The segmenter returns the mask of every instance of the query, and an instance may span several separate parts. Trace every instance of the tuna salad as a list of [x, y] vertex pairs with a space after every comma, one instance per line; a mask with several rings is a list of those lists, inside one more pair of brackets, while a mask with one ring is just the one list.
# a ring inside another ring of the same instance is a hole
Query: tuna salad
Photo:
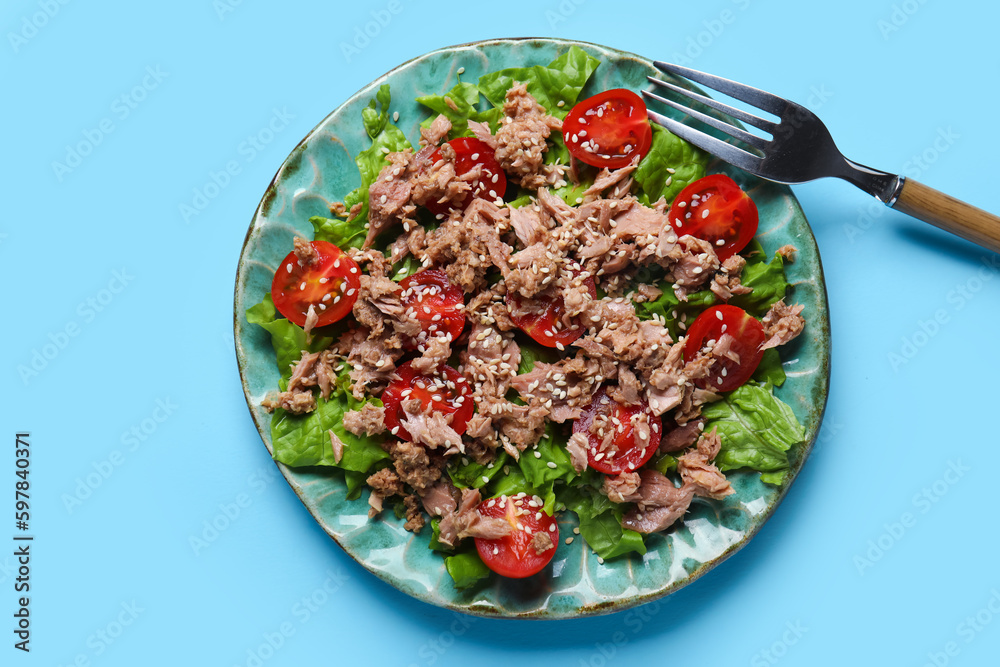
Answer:
[[[735, 492], [725, 472], [736, 469], [756, 470], [764, 483], [781, 485], [790, 467], [788, 451], [804, 439], [803, 427], [772, 391], [785, 380], [779, 350], [806, 326], [801, 307], [787, 300], [784, 267], [796, 250], [786, 245], [769, 258], [755, 237], [759, 214], [753, 200], [729, 175], [707, 173], [708, 155], [648, 121], [642, 98], [626, 89], [582, 93], [599, 62], [575, 46], [547, 66], [502, 70], [416, 100], [429, 111], [415, 146], [393, 122], [388, 85], [380, 88], [360, 119], [373, 145], [356, 157], [363, 184], [331, 207], [329, 217], [312, 217], [313, 240], [297, 237], [275, 272], [271, 293], [246, 316], [269, 332], [282, 379], [262, 403], [270, 412], [274, 459], [288, 466], [322, 466], [345, 479], [348, 497], [366, 504], [372, 521], [389, 511], [442, 555], [457, 588], [472, 586], [490, 576], [527, 577], [544, 570], [558, 549], [589, 548], [602, 560], [646, 551], [645, 537], [681, 523], [693, 502], [719, 502]], [[575, 512], [579, 528], [560, 538], [557, 519], [562, 512]]]

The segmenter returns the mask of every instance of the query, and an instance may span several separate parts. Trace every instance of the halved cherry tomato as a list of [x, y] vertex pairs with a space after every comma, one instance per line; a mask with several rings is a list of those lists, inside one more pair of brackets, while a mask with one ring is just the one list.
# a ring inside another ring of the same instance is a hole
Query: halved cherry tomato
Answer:
[[[587, 435], [589, 442], [587, 452], [589, 466], [600, 472], [611, 475], [634, 471], [646, 463], [658, 449], [662, 432], [661, 418], [653, 414], [646, 402], [642, 401], [636, 405], [623, 405], [611, 398], [603, 386], [595, 393], [591, 403], [573, 425], [573, 432]], [[649, 428], [649, 437], [645, 439], [640, 438], [632, 420], [640, 414], [645, 414]], [[610, 454], [602, 451], [601, 445], [607, 434], [613, 434], [613, 443], [618, 449]], [[591, 428], [597, 419], [600, 427], [597, 433], [592, 433]]]
[[578, 159], [590, 165], [614, 169], [626, 166], [637, 156], [643, 157], [648, 153], [652, 139], [652, 131], [647, 116], [647, 107], [639, 96], [627, 89], [611, 89], [577, 103], [563, 121], [563, 137], [569, 152]]
[[745, 248], [758, 229], [758, 213], [755, 202], [726, 174], [714, 174], [702, 178], [690, 184], [680, 192], [672, 204], [668, 217], [678, 234], [688, 234], [710, 242], [721, 262]]
[[324, 326], [336, 322], [352, 311], [353, 306], [357, 299], [360, 286], [360, 270], [356, 262], [346, 255], [340, 248], [326, 241], [312, 241], [311, 245], [319, 255], [319, 260], [308, 266], [301, 264], [294, 252], [288, 254], [277, 268], [272, 283], [271, 294], [275, 307], [290, 321], [300, 326], [304, 326], [310, 305], [314, 305], [318, 320], [316, 326]]
[[430, 269], [417, 272], [399, 282], [403, 290], [400, 297], [402, 305], [413, 310], [415, 318], [421, 323], [422, 333], [408, 346], [422, 350], [427, 339], [442, 335], [450, 336], [450, 340], [455, 341], [461, 333], [466, 321], [464, 310], [464, 291], [450, 282], [443, 271], [436, 269]]
[[[567, 346], [582, 336], [587, 327], [577, 321], [568, 327], [563, 324], [565, 313], [565, 303], [561, 296], [557, 297], [535, 296], [528, 305], [532, 312], [524, 313], [524, 298], [514, 292], [508, 292], [506, 299], [512, 314], [512, 321], [541, 345], [549, 347]], [[592, 299], [597, 297], [596, 286], [594, 278], [586, 278], [584, 282]]]
[[[447, 142], [456, 152], [455, 168], [456, 174], [460, 176], [469, 172], [477, 165], [481, 165], [482, 169], [480, 178], [471, 182], [472, 189], [458, 205], [442, 203], [435, 201], [427, 202], [426, 208], [435, 214], [447, 216], [451, 209], [464, 210], [471, 202], [474, 197], [485, 198], [493, 201], [505, 195], [507, 183], [505, 173], [496, 160], [494, 150], [481, 140], [473, 137], [460, 137]], [[440, 147], [429, 156], [432, 164], [441, 158]]]
[[464, 434], [468, 422], [474, 414], [474, 405], [472, 393], [465, 378], [455, 369], [447, 365], [439, 366], [435, 374], [431, 375], [420, 374], [412, 367], [411, 362], [407, 361], [396, 368], [396, 377], [385, 390], [381, 396], [385, 409], [384, 423], [391, 433], [404, 440], [412, 440], [410, 433], [400, 425], [405, 416], [401, 403], [407, 400], [418, 399], [425, 411], [429, 406], [433, 412], [439, 412], [445, 415], [453, 415], [451, 426], [458, 434]]
[[[493, 571], [502, 576], [513, 578], [523, 578], [535, 574], [544, 568], [556, 553], [559, 535], [557, 521], [541, 509], [542, 503], [538, 497], [531, 497], [519, 492], [516, 496], [496, 498], [482, 502], [477, 510], [482, 516], [505, 519], [511, 525], [511, 532], [506, 536], [495, 539], [475, 538], [476, 548], [483, 562]], [[553, 545], [539, 554], [532, 545], [534, 535], [541, 532], [548, 535]]]
[[717, 305], [709, 308], [701, 313], [690, 326], [684, 350], [685, 360], [691, 360], [702, 347], [711, 349], [723, 334], [727, 333], [735, 339], [730, 349], [739, 356], [739, 363], [725, 356], [717, 356], [709, 376], [694, 381], [698, 387], [719, 392], [731, 391], [745, 383], [754, 373], [763, 355], [761, 347], [766, 338], [762, 324], [739, 307], [730, 305]]

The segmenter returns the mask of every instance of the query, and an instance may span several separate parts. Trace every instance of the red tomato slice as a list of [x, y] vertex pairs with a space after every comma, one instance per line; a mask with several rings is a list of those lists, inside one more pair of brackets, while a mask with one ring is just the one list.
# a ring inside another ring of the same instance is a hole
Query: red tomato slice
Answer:
[[391, 433], [404, 440], [412, 440], [411, 434], [401, 426], [401, 419], [406, 418], [401, 405], [404, 400], [417, 399], [425, 411], [430, 406], [433, 411], [448, 415], [453, 415], [451, 426], [457, 433], [463, 434], [474, 412], [474, 405], [472, 393], [465, 378], [455, 369], [447, 365], [439, 366], [435, 375], [422, 375], [412, 368], [411, 362], [407, 361], [396, 368], [396, 378], [389, 385], [381, 396], [385, 409], [384, 423]]
[[695, 181], [682, 190], [672, 204], [668, 217], [678, 234], [688, 234], [712, 243], [719, 260], [723, 261], [742, 250], [754, 236], [758, 227], [758, 210], [752, 199], [726, 174], [714, 174]]
[[463, 330], [466, 320], [464, 310], [464, 291], [450, 282], [443, 270], [431, 269], [418, 272], [404, 279], [399, 283], [402, 288], [401, 301], [405, 308], [412, 308], [415, 318], [421, 323], [422, 331], [415, 341], [410, 342], [410, 347], [423, 351], [425, 342], [430, 338], [445, 334], [452, 341], [456, 340]]
[[762, 324], [739, 307], [730, 305], [720, 305], [708, 308], [697, 317], [688, 330], [688, 336], [684, 350], [684, 359], [691, 360], [702, 347], [711, 349], [725, 332], [736, 339], [731, 348], [739, 357], [739, 363], [725, 356], [717, 357], [709, 376], [694, 381], [698, 387], [719, 392], [731, 391], [745, 383], [753, 375], [764, 353], [760, 348], [766, 339]]
[[[469, 172], [477, 165], [482, 165], [481, 177], [471, 183], [472, 188], [459, 205], [445, 204], [434, 201], [426, 203], [426, 208], [436, 215], [447, 216], [452, 208], [463, 210], [477, 197], [494, 201], [505, 196], [507, 183], [505, 173], [496, 160], [494, 152], [483, 140], [472, 137], [462, 137], [446, 142], [456, 151], [456, 174], [460, 176]], [[432, 164], [441, 158], [440, 147], [429, 156]]]
[[[646, 463], [658, 449], [662, 433], [662, 423], [660, 417], [654, 415], [645, 401], [633, 406], [619, 404], [608, 395], [602, 386], [595, 394], [591, 403], [573, 425], [573, 433], [584, 433], [588, 438], [588, 465], [598, 471], [610, 475], [617, 475], [623, 472], [632, 472]], [[614, 432], [613, 443], [618, 450], [609, 456], [602, 452], [601, 447], [604, 436], [590, 431], [595, 419], [605, 423], [602, 427], [606, 433]], [[639, 438], [632, 419], [643, 412], [646, 416], [650, 427], [649, 439], [644, 440]]]
[[582, 101], [575, 105], [564, 120], [562, 130], [565, 143], [571, 154], [578, 159], [590, 165], [614, 169], [626, 166], [638, 155], [640, 159], [648, 153], [652, 139], [652, 132], [647, 116], [647, 107], [639, 96], [627, 89], [611, 89]]
[[[476, 548], [483, 562], [493, 571], [502, 576], [513, 578], [524, 578], [537, 573], [549, 563], [557, 551], [559, 533], [556, 520], [541, 509], [542, 503], [538, 497], [527, 497], [523, 492], [513, 496], [496, 498], [482, 502], [477, 509], [482, 516], [506, 519], [511, 526], [511, 533], [499, 539], [475, 538]], [[531, 544], [534, 535], [540, 532], [546, 532], [553, 544], [539, 555]]]
[[[568, 327], [564, 325], [565, 305], [562, 297], [553, 298], [535, 296], [531, 313], [524, 313], [524, 299], [518, 294], [508, 292], [506, 299], [512, 313], [512, 320], [521, 329], [541, 345], [551, 347], [567, 346], [582, 336], [587, 327], [577, 321]], [[597, 298], [596, 285], [593, 278], [587, 278], [584, 282], [592, 298]]]
[[326, 241], [312, 241], [311, 245], [319, 255], [319, 261], [309, 266], [302, 266], [294, 252], [288, 254], [276, 270], [272, 283], [271, 294], [276, 309], [290, 321], [304, 327], [310, 305], [314, 305], [318, 320], [316, 326], [324, 326], [336, 322], [352, 311], [353, 306], [357, 299], [360, 286], [360, 270], [358, 264], [336, 246]]

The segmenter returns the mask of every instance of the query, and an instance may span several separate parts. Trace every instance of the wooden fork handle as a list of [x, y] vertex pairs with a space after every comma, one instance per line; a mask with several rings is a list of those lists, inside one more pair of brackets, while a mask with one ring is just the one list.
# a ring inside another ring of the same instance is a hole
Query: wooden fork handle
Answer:
[[946, 231], [962, 237], [990, 250], [1000, 253], [1000, 218], [920, 183], [907, 178], [892, 208], [934, 225]]

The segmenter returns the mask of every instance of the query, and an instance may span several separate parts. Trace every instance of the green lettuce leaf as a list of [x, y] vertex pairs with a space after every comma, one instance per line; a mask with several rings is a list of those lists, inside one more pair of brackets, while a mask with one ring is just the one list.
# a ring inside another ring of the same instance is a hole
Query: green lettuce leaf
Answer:
[[591, 486], [580, 484], [561, 494], [560, 498], [566, 505], [567, 509], [577, 514], [579, 521], [580, 535], [599, 556], [605, 559], [617, 557], [631, 552], [645, 555], [646, 547], [642, 535], [620, 525], [624, 508], [613, 503], [605, 496]]
[[276, 353], [277, 367], [283, 380], [287, 380], [291, 373], [291, 366], [301, 358], [301, 351], [306, 348], [305, 335], [302, 328], [287, 320], [279, 317], [270, 294], [266, 294], [262, 302], [248, 309], [246, 313], [247, 321], [252, 324], [257, 324], [266, 330], [271, 336], [272, 345]]
[[364, 226], [364, 221], [359, 221], [360, 217], [349, 222], [345, 219], [333, 218], [327, 218], [320, 216], [313, 216], [309, 220], [314, 230], [314, 240], [327, 241], [345, 250], [352, 247], [361, 248], [366, 237], [367, 231]]
[[446, 545], [440, 541], [440, 517], [433, 517], [431, 521], [432, 534], [428, 545], [431, 550], [450, 553], [454, 552], [454, 547]]
[[[519, 458], [518, 465], [528, 484], [536, 489], [541, 488], [549, 482], [560, 481], [567, 482], [578, 476], [570, 463], [570, 457], [566, 449], [567, 436], [559, 431], [551, 421], [546, 424], [546, 432], [537, 445], [537, 449], [524, 451]], [[542, 456], [535, 457], [536, 451]], [[549, 466], [550, 461], [555, 467]]]
[[546, 66], [541, 65], [525, 68], [510, 68], [486, 74], [480, 77], [478, 87], [488, 101], [496, 107], [502, 107], [508, 90], [517, 82], [526, 83], [528, 92], [552, 115], [562, 119], [575, 104], [587, 81], [600, 62], [578, 47], [574, 46]]
[[677, 324], [683, 321], [689, 326], [701, 311], [717, 302], [716, 295], [707, 288], [688, 295], [688, 301], [681, 302], [674, 293], [671, 282], [661, 281], [657, 286], [662, 292], [661, 296], [654, 300], [635, 304], [635, 309], [638, 317], [643, 320], [651, 319], [655, 315], [662, 319], [671, 335], [675, 340], [685, 333]]
[[385, 156], [387, 152], [395, 152], [412, 147], [405, 134], [389, 120], [389, 108], [390, 100], [389, 85], [382, 85], [375, 97], [362, 112], [364, 128], [372, 140], [372, 146], [358, 154], [355, 159], [361, 178], [361, 185], [346, 196], [344, 200], [345, 207], [349, 210], [357, 203], [363, 204], [360, 213], [351, 223], [334, 232], [333, 229], [324, 228], [324, 233], [335, 233], [342, 237], [348, 237], [354, 242], [356, 230], [364, 230], [364, 226], [368, 221], [368, 200], [369, 188], [375, 181], [381, 169], [389, 163]]
[[722, 471], [745, 468], [771, 474], [761, 477], [766, 482], [779, 484], [790, 465], [787, 452], [792, 447], [804, 441], [805, 432], [789, 406], [775, 397], [771, 386], [748, 383], [728, 394], [722, 400], [703, 407], [703, 415], [707, 420], [705, 431], [717, 428], [723, 445], [715, 463]]
[[728, 303], [738, 306], [759, 319], [763, 317], [774, 303], [784, 298], [788, 285], [784, 270], [784, 258], [776, 253], [770, 262], [765, 261], [766, 256], [755, 239], [743, 254], [759, 249], [759, 254], [751, 254], [741, 275], [741, 283], [753, 289], [750, 294], [733, 295]]
[[[777, 252], [769, 263], [758, 241], [754, 238], [742, 254], [748, 258], [741, 276], [741, 283], [751, 288], [752, 293], [732, 296], [727, 303], [742, 308], [758, 319], [762, 318], [773, 304], [784, 297], [788, 287], [783, 258]], [[721, 302], [710, 289], [704, 289], [688, 295], [687, 302], [680, 302], [674, 294], [670, 283], [662, 281], [656, 285], [663, 293], [656, 300], [635, 304], [637, 316], [641, 319], [650, 319], [655, 315], [665, 320], [665, 325], [675, 339], [684, 333], [676, 324], [684, 317], [688, 326], [703, 309]], [[757, 379], [768, 380], [771, 376], [764, 376]], [[784, 374], [782, 370], [780, 376], [783, 383]], [[772, 381], [777, 386], [782, 382]]]
[[761, 361], [753, 375], [752, 379], [762, 384], [770, 384], [774, 386], [781, 386], [787, 378], [783, 368], [780, 356], [776, 348], [768, 348], [763, 355]]
[[289, 379], [292, 367], [301, 357], [302, 350], [314, 352], [327, 348], [333, 339], [323, 336], [315, 336], [308, 345], [302, 328], [284, 318], [280, 317], [270, 294], [266, 294], [262, 302], [246, 310], [247, 322], [263, 327], [271, 336], [271, 341], [276, 353], [277, 366], [283, 383]]
[[476, 551], [474, 549], [445, 558], [445, 566], [454, 583], [455, 588], [460, 590], [468, 588], [489, 577], [491, 572], [482, 561]]
[[368, 476], [368, 472], [360, 472], [349, 470], [344, 471], [347, 490], [346, 498], [349, 500], [354, 500], [359, 498], [363, 489], [364, 489], [366, 480]]
[[505, 451], [501, 451], [494, 462], [488, 466], [463, 458], [464, 462], [460, 465], [452, 464], [447, 469], [453, 483], [460, 488], [482, 488], [501, 472], [510, 457]]
[[[542, 510], [550, 514], [554, 514], [556, 501], [555, 492], [555, 481], [549, 481], [540, 487], [536, 487], [529, 483], [520, 467], [512, 462], [503, 467], [502, 472], [493, 478], [489, 487], [484, 494], [483, 498], [497, 497], [504, 495], [511, 496], [521, 493], [538, 496], [543, 502]], [[526, 451], [521, 458], [530, 454]]]
[[560, 494], [560, 499], [566, 508], [574, 512], [582, 519], [591, 519], [612, 509], [615, 504], [596, 489], [603, 483], [603, 474], [588, 468], [582, 476], [580, 481], [567, 489]]
[[545, 347], [533, 342], [526, 342], [520, 345], [521, 357], [518, 369], [518, 374], [524, 374], [531, 371], [537, 361], [545, 363], [555, 363], [559, 358], [559, 354], [551, 348]]
[[666, 475], [668, 472], [675, 471], [677, 466], [677, 459], [669, 454], [664, 454], [660, 455], [654, 455], [653, 467], [662, 474]]
[[[349, 369], [345, 367], [336, 380], [336, 387], [328, 400], [318, 398], [316, 411], [302, 415], [294, 415], [280, 409], [275, 410], [271, 425], [272, 442], [275, 460], [290, 466], [331, 466], [360, 473], [368, 473], [377, 462], [389, 459], [389, 455], [380, 445], [384, 436], [358, 436], [346, 430], [343, 425], [343, 416], [347, 411], [360, 409], [366, 402], [376, 406], [382, 405], [380, 400], [372, 398], [365, 401], [358, 401], [349, 390], [350, 379], [348, 375]], [[339, 463], [335, 462], [329, 436], [331, 429], [344, 444], [342, 459]]]
[[[290, 466], [333, 466], [360, 474], [368, 472], [377, 462], [388, 459], [389, 455], [380, 447], [381, 437], [358, 436], [346, 430], [342, 424], [344, 412], [358, 410], [367, 402], [377, 406], [383, 405], [378, 399], [356, 400], [350, 390], [349, 368], [346, 364], [337, 377], [330, 399], [317, 398], [317, 410], [304, 415], [294, 415], [277, 408], [272, 417], [271, 430], [274, 459]], [[266, 295], [263, 301], [247, 311], [247, 322], [257, 324], [269, 332], [276, 353], [279, 371], [282, 375], [280, 386], [284, 388], [291, 373], [291, 367], [300, 357], [303, 350], [316, 351], [328, 347], [333, 339], [319, 336], [307, 346], [303, 329], [283, 318], [279, 318], [270, 295]], [[335, 462], [328, 432], [332, 429], [345, 445], [341, 462]], [[347, 476], [348, 494], [359, 493], [363, 478]]]
[[419, 271], [423, 268], [421, 261], [412, 255], [407, 255], [406, 257], [395, 264], [392, 268], [391, 279], [398, 282], [411, 275]]
[[[433, 95], [417, 97], [416, 101], [434, 112], [420, 125], [425, 128], [429, 127], [438, 114], [442, 114], [450, 120], [452, 127], [447, 138], [452, 139], [463, 136], [473, 136], [467, 124], [471, 120], [488, 123], [494, 133], [497, 128], [501, 111], [495, 108], [484, 111], [480, 111], [480, 92], [478, 87], [474, 84], [459, 81], [446, 95]], [[455, 108], [449, 105], [446, 97], [454, 103]]]
[[641, 555], [646, 553], [646, 546], [640, 533], [623, 527], [621, 523], [621, 511], [610, 510], [590, 519], [580, 519], [580, 534], [587, 543], [600, 557], [607, 559], [633, 552]]
[[682, 189], [705, 175], [709, 157], [705, 152], [657, 125], [653, 125], [653, 138], [649, 153], [641, 160], [633, 175], [638, 190], [637, 199], [645, 205], [652, 206], [661, 198], [665, 199], [668, 206]]
[[566, 204], [572, 207], [577, 206], [582, 202], [583, 194], [589, 187], [593, 185], [593, 181], [584, 181], [577, 185], [570, 183], [563, 187], [554, 190], [553, 193], [563, 199]]

